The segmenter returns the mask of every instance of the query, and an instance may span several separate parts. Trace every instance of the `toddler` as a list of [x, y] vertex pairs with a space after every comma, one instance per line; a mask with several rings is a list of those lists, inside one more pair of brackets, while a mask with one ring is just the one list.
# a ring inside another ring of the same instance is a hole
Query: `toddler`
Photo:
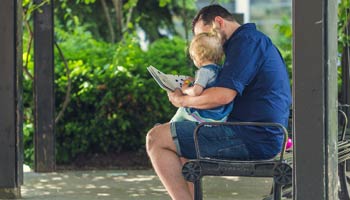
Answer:
[[[221, 68], [218, 64], [221, 60], [223, 56], [223, 51], [221, 39], [219, 33], [212, 31], [214, 32], [205, 32], [195, 35], [190, 44], [189, 49], [189, 53], [195, 65], [198, 69], [195, 74], [195, 78], [193, 79], [186, 80], [181, 89], [184, 94], [192, 96], [199, 96], [205, 88], [213, 87], [216, 82], [218, 76], [220, 72]], [[180, 107], [175, 114], [171, 120], [171, 122], [189, 120], [189, 121], [206, 122], [225, 122], [228, 116], [231, 112], [233, 108], [233, 102], [229, 103], [229, 104], [211, 109], [202, 109], [188, 108]]]

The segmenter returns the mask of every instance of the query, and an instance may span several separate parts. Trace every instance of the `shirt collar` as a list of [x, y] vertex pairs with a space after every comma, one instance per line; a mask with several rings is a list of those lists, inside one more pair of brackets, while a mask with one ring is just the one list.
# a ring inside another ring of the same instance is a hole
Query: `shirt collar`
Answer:
[[244, 24], [238, 27], [233, 33], [228, 40], [226, 40], [223, 46], [225, 49], [227, 46], [229, 42], [230, 44], [230, 40], [231, 40], [243, 30], [251, 29], [256, 30], [256, 26], [255, 23], [248, 23]]

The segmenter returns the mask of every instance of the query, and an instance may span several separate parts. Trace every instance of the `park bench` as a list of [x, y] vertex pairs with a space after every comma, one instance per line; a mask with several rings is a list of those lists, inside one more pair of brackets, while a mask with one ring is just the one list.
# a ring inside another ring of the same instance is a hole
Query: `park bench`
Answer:
[[[194, 184], [194, 200], [203, 200], [202, 185], [202, 177], [207, 176], [232, 176], [255, 177], [269, 177], [273, 178], [273, 184], [271, 194], [262, 200], [280, 200], [284, 197], [288, 198], [292, 197], [292, 167], [293, 155], [292, 150], [286, 152], [286, 145], [288, 137], [288, 131], [281, 125], [277, 123], [251, 122], [205, 122], [198, 125], [194, 131], [194, 139], [197, 158], [189, 161], [184, 164], [182, 169], [182, 173], [185, 179]], [[242, 161], [238, 160], [226, 160], [211, 158], [205, 158], [200, 155], [200, 148], [197, 140], [200, 128], [206, 126], [265, 126], [278, 128], [283, 131], [284, 135], [283, 146], [282, 150], [279, 155], [272, 159], [266, 160]], [[347, 116], [341, 109], [339, 112], [343, 119], [341, 132], [338, 144], [338, 173], [340, 186], [339, 197], [342, 200], [350, 200], [349, 191], [349, 179], [346, 175], [346, 162], [350, 157], [350, 140], [346, 138]]]
[[[348, 118], [344, 111], [340, 110], [339, 111], [339, 112], [342, 117], [343, 122], [342, 123], [342, 127], [340, 137], [338, 140], [338, 174], [340, 186], [339, 191], [339, 199], [342, 200], [350, 200], [350, 180], [346, 173], [349, 169], [348, 164], [350, 157], [350, 142], [349, 135], [346, 135], [347, 131]], [[339, 107], [341, 108], [346, 107], [350, 107], [347, 105], [341, 105]]]

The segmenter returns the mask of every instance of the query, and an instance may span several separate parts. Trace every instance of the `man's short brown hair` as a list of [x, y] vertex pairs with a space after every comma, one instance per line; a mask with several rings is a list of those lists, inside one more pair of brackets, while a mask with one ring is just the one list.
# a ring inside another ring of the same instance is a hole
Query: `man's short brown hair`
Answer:
[[232, 14], [226, 9], [223, 7], [217, 4], [213, 4], [202, 8], [196, 15], [193, 19], [192, 24], [192, 31], [194, 34], [194, 28], [196, 24], [199, 20], [202, 20], [204, 25], [208, 25], [214, 21], [215, 17], [219, 16], [229, 21], [236, 21]]

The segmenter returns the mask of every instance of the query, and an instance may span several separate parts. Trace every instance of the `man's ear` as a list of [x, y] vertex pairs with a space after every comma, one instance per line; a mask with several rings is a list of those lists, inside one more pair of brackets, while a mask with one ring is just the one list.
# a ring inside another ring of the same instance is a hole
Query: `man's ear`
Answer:
[[217, 15], [214, 19], [213, 24], [214, 24], [213, 27], [221, 29], [219, 28], [223, 27], [224, 23], [224, 19], [222, 17], [218, 16]]

